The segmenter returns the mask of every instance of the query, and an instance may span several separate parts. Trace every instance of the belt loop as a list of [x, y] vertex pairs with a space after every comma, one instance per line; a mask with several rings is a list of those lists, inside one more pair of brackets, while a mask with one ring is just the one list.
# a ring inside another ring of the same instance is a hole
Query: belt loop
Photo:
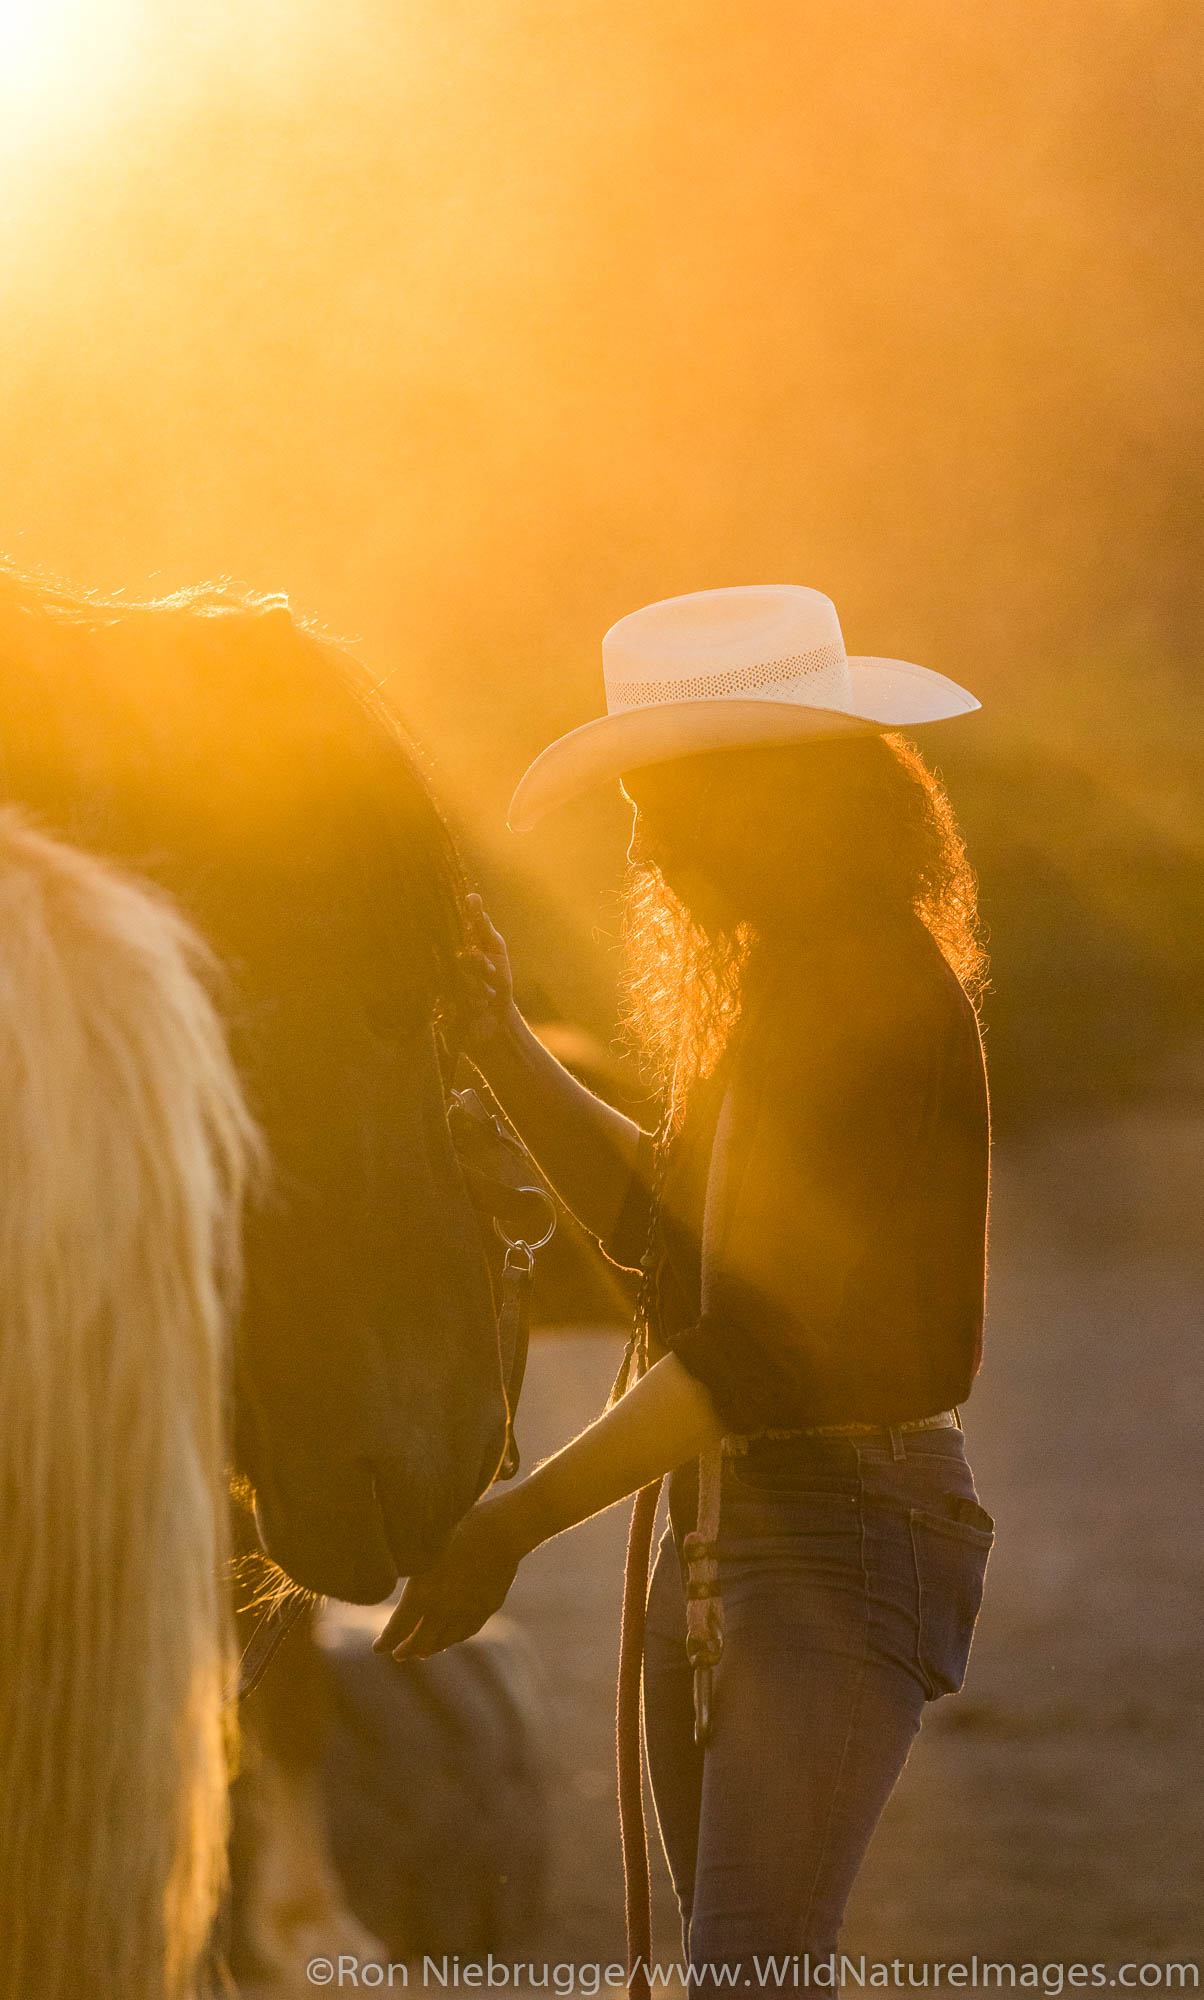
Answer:
[[905, 1450], [901, 1430], [895, 1426], [889, 1426], [888, 1433], [891, 1444], [892, 1460], [897, 1462], [903, 1460], [905, 1456]]

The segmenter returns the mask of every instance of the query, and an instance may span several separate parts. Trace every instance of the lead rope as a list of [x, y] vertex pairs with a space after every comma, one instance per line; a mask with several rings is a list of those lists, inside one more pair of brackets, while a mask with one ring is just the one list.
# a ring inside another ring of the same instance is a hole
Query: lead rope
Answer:
[[658, 1480], [637, 1492], [631, 1515], [625, 1563], [616, 1717], [618, 1796], [625, 1896], [627, 1968], [627, 1991], [632, 2000], [650, 2000], [650, 1967], [652, 1948], [651, 1890], [647, 1828], [644, 1813], [641, 1726], [642, 1669], [651, 1545], [662, 1482]]
[[686, 1565], [687, 1654], [693, 1670], [694, 1740], [697, 1747], [706, 1748], [713, 1731], [713, 1672], [721, 1657], [724, 1643], [724, 1616], [719, 1584], [718, 1543], [721, 1488], [722, 1458], [720, 1447], [716, 1446], [700, 1454], [696, 1529], [683, 1538], [683, 1554]]
[[[699, 1454], [697, 1526], [683, 1538], [682, 1552], [686, 1567], [687, 1654], [693, 1670], [694, 1743], [702, 1749], [710, 1742], [713, 1726], [713, 1673], [721, 1658], [724, 1641], [724, 1614], [720, 1591], [718, 1544], [722, 1473], [722, 1450], [718, 1444]], [[716, 1265], [729, 1164], [732, 1099], [730, 1088], [725, 1094], [717, 1121], [705, 1205], [702, 1254], [703, 1311], [708, 1307], [708, 1275]]]
[[[724, 1643], [724, 1612], [719, 1583], [719, 1533], [722, 1475], [722, 1449], [719, 1443], [699, 1454], [697, 1518], [695, 1530], [684, 1537], [682, 1551], [686, 1566], [687, 1654], [693, 1670], [694, 1742], [702, 1749], [710, 1742], [713, 1728], [713, 1675], [722, 1655]], [[708, 1309], [708, 1276], [717, 1265], [727, 1191], [733, 1099], [730, 1087], [725, 1093], [717, 1120], [705, 1205], [702, 1254], [702, 1309]]]
[[[625, 1561], [616, 1706], [616, 1752], [619, 1817], [625, 1893], [627, 1989], [630, 2000], [650, 2000], [650, 1965], [652, 1948], [651, 1893], [647, 1829], [644, 1811], [641, 1729], [642, 1673], [651, 1546], [663, 1478], [637, 1491], [630, 1518]], [[656, 1133], [649, 1201], [649, 1223], [641, 1265], [632, 1330], [606, 1407], [611, 1408], [648, 1368], [648, 1335], [656, 1310], [658, 1285], [657, 1224], [672, 1125], [672, 1095]]]
[[[616, 1716], [618, 1796], [625, 1889], [628, 1993], [636, 2000], [649, 2000], [652, 1942], [650, 1869], [643, 1792], [641, 1729], [641, 1690], [651, 1545], [663, 1479], [639, 1490], [631, 1512], [625, 1563]], [[713, 1675], [723, 1649], [723, 1608], [719, 1592], [718, 1543], [722, 1459], [718, 1445], [700, 1455], [698, 1514], [695, 1530], [684, 1538], [687, 1604], [687, 1652], [693, 1670], [694, 1742], [703, 1749], [711, 1738]], [[647, 1369], [649, 1333], [657, 1312], [659, 1276], [658, 1219], [673, 1123], [672, 1095], [656, 1135], [646, 1243], [641, 1265], [632, 1332], [607, 1406], [611, 1407]], [[704, 1235], [704, 1261], [719, 1219], [720, 1203], [709, 1180]], [[726, 1154], [726, 1103], [715, 1135], [721, 1162]]]

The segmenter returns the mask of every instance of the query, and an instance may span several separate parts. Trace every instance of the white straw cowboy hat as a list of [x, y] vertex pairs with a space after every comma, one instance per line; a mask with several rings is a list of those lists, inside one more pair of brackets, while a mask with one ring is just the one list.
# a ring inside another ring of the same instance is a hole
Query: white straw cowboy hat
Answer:
[[980, 704], [967, 691], [936, 672], [896, 659], [847, 656], [834, 604], [821, 592], [798, 585], [762, 585], [700, 591], [655, 602], [620, 619], [602, 640], [608, 714], [571, 731], [546, 748], [523, 775], [510, 805], [509, 825], [526, 832], [551, 809], [633, 768], [730, 746], [792, 742], [817, 737], [908, 728], [976, 710]]

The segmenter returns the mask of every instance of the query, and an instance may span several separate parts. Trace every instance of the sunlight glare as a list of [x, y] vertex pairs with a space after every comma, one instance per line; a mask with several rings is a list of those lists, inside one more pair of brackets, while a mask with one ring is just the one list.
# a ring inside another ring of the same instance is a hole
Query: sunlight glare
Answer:
[[128, 49], [131, 24], [129, 5], [99, 0], [0, 0], [0, 147], [8, 149], [51, 133], [96, 103], [113, 80]]

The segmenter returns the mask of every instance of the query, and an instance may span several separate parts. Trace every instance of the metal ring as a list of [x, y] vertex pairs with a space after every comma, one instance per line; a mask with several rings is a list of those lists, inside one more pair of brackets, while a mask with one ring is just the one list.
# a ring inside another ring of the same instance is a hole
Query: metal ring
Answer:
[[544, 1247], [554, 1235], [557, 1227], [557, 1216], [555, 1206], [543, 1189], [529, 1188], [518, 1192], [539, 1197], [546, 1205], [550, 1219], [545, 1233], [537, 1239], [511, 1238], [503, 1228], [499, 1219], [495, 1215], [493, 1222], [495, 1232], [508, 1249], [525, 1248], [532, 1253]]

